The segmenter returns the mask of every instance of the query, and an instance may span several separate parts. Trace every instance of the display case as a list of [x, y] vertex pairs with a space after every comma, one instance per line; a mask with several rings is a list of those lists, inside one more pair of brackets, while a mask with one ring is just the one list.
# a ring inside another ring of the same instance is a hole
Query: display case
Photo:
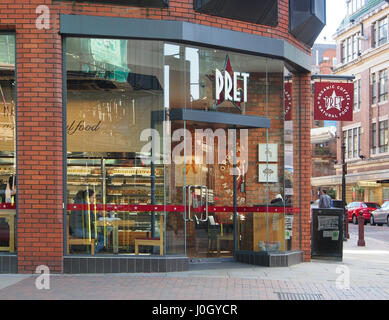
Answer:
[[152, 186], [151, 167], [123, 167], [109, 166], [106, 170], [106, 177], [107, 203], [118, 204], [163, 204], [164, 190], [164, 181], [163, 168], [155, 168], [155, 178], [154, 182], [155, 192], [155, 197], [153, 202], [152, 191]]
[[73, 164], [68, 164], [67, 173], [67, 193], [68, 203], [73, 203], [75, 197], [78, 191], [83, 190], [90, 189], [90, 188], [94, 190], [96, 194], [96, 198], [98, 202], [103, 200], [103, 196], [102, 192], [103, 182], [102, 172], [100, 163], [89, 163], [85, 165], [82, 165], [76, 162]]
[[[72, 203], [75, 196], [79, 190], [84, 190], [92, 188], [96, 193], [97, 203], [106, 204], [163, 204], [164, 190], [164, 168], [156, 166], [153, 169], [154, 174], [152, 177], [152, 170], [151, 166], [143, 166], [141, 160], [135, 156], [126, 154], [121, 159], [118, 155], [108, 154], [104, 154], [97, 156], [88, 158], [77, 155], [68, 155], [67, 172], [67, 202]], [[154, 197], [152, 193], [154, 185]]]

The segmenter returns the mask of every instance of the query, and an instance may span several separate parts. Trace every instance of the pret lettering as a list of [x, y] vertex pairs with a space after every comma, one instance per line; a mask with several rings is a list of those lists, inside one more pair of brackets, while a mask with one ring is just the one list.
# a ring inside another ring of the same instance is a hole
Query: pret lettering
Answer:
[[[236, 102], [242, 102], [242, 89], [243, 89], [243, 102], [247, 102], [247, 86], [249, 75], [248, 73], [234, 72], [232, 76], [228, 71], [224, 71], [224, 75], [219, 69], [216, 69], [216, 100], [219, 100], [222, 93], [224, 89], [224, 99], [229, 101]], [[238, 80], [243, 80], [243, 88], [242, 88], [238, 88]]]

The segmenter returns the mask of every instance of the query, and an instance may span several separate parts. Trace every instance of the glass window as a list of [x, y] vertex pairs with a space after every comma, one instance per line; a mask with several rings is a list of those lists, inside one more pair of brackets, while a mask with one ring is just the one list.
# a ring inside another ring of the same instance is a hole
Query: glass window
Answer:
[[342, 63], [348, 62], [347, 61], [347, 43], [345, 39], [344, 42], [343, 40], [341, 44], [342, 48]]
[[15, 91], [15, 36], [0, 33], [0, 203], [2, 204], [0, 208], [0, 231], [6, 231], [0, 239], [0, 251], [15, 252], [15, 229], [16, 201], [17, 194], [16, 193], [16, 148], [16, 124], [15, 119], [16, 109], [15, 100], [16, 102]]
[[376, 73], [374, 73], [371, 75], [372, 91], [372, 104], [376, 104], [377, 100], [377, 88]]
[[359, 156], [359, 143], [358, 128], [354, 128], [353, 131], [353, 156], [354, 158]]
[[[92, 253], [94, 244], [94, 253], [135, 253], [135, 239], [163, 236], [161, 231], [165, 222], [160, 212], [132, 211], [127, 206], [118, 211], [116, 205], [151, 204], [162, 204], [166, 193], [164, 186], [165, 167], [161, 165], [150, 166], [151, 153], [142, 149], [148, 140], [146, 130], [151, 130], [151, 112], [163, 109], [163, 43], [131, 40], [76, 38], [66, 38], [67, 100], [67, 203], [74, 206], [68, 212], [68, 253], [83, 253], [87, 250]], [[143, 252], [161, 252], [162, 248], [158, 246], [144, 246]], [[72, 243], [72, 238], [85, 240], [85, 245], [81, 246]], [[161, 128], [156, 126], [156, 136]], [[142, 142], [142, 133], [146, 136]]]
[[343, 131], [343, 136], [346, 146], [346, 158], [349, 159], [355, 158], [359, 156], [361, 152], [360, 137], [360, 128], [358, 127], [359, 128], [355, 128]]
[[376, 154], [377, 143], [377, 139], [376, 136], [377, 132], [376, 123], [372, 123], [372, 154]]
[[[293, 142], [291, 136], [293, 126], [286, 127], [284, 119], [284, 64], [278, 60], [213, 49], [159, 41], [75, 38], [66, 38], [67, 104], [67, 173], [68, 253], [72, 254], [88, 252], [98, 254], [138, 254], [161, 254], [185, 254], [198, 257], [233, 256], [233, 228], [238, 228], [240, 250], [263, 251], [273, 250], [286, 251], [299, 246], [299, 233], [297, 228], [285, 239], [285, 223], [291, 228], [298, 226], [299, 215], [289, 217], [284, 212], [275, 214], [265, 209], [261, 212], [238, 216], [238, 225], [233, 225], [232, 213], [201, 214], [198, 209], [205, 206], [232, 206], [233, 170], [234, 153], [238, 159], [237, 179], [238, 191], [236, 198], [239, 206], [280, 206], [293, 205]], [[210, 112], [256, 115], [271, 118], [271, 129], [231, 129], [226, 126], [195, 122], [171, 120], [172, 110], [185, 108]], [[186, 212], [167, 212], [165, 208], [153, 206], [184, 205]], [[145, 245], [137, 238], [163, 240], [163, 245]], [[218, 163], [201, 161], [210, 154]], [[81, 239], [84, 245], [77, 244], [73, 239]], [[272, 235], [266, 229], [279, 229]], [[217, 239], [223, 240], [218, 250]], [[249, 160], [248, 155], [257, 157]]]
[[384, 18], [378, 21], [378, 46], [382, 45], [386, 43], [388, 38], [388, 30], [387, 17]]
[[358, 35], [356, 34], [352, 36], [353, 46], [353, 48], [352, 59], [356, 59], [358, 56]]
[[387, 72], [387, 71], [388, 70], [383, 70], [379, 72], [379, 84], [378, 82], [379, 90], [379, 94], [378, 101], [381, 102], [385, 101], [387, 100], [388, 92]]
[[347, 41], [347, 48], [348, 46], [347, 51], [348, 51], [347, 54], [347, 62], [351, 61], [352, 59], [352, 38], [348, 38]]
[[388, 120], [384, 120], [386, 121], [380, 121], [379, 124], [379, 152], [382, 153], [387, 152], [388, 150]]
[[354, 107], [353, 111], [359, 111], [361, 107], [361, 81], [360, 79], [354, 82]]
[[365, 0], [349, 0], [347, 3], [347, 14], [350, 15], [354, 14], [355, 12], [359, 10], [364, 6], [365, 2]]

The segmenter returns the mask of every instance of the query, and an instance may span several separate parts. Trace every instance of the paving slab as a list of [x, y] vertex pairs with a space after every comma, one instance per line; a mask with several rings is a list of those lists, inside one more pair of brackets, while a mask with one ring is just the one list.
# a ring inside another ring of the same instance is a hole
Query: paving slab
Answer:
[[254, 266], [227, 260], [219, 261], [212, 260], [201, 263], [190, 264], [190, 270], [186, 272], [164, 273], [105, 274], [61, 275], [49, 275], [49, 289], [38, 289], [37, 284], [40, 279], [38, 275], [16, 275], [0, 274], [0, 300], [130, 300], [288, 300], [292, 299], [301, 300], [317, 299], [328, 300], [389, 300], [389, 241], [384, 241], [389, 229], [376, 229], [385, 231], [381, 239], [365, 237], [366, 247], [357, 247], [358, 238], [355, 227], [351, 227], [354, 232], [350, 234], [350, 239], [344, 243], [343, 261], [314, 260], [287, 267], [273, 268]]

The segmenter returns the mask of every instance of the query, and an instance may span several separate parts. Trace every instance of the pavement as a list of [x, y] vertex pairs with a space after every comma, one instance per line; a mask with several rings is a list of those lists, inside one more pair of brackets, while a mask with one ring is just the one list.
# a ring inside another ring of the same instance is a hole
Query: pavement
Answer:
[[[159, 300], [260, 300], [389, 300], [389, 230], [387, 226], [371, 227], [380, 236], [365, 234], [366, 247], [357, 247], [358, 236], [356, 226], [350, 225], [350, 239], [343, 243], [343, 261], [314, 260], [289, 267], [271, 268], [254, 266], [227, 260], [220, 261], [207, 261], [202, 263], [190, 264], [190, 271], [173, 273], [121, 274], [51, 275], [43, 283], [42, 278], [37, 275], [0, 274], [0, 300]], [[42, 283], [47, 286], [42, 288]]]

